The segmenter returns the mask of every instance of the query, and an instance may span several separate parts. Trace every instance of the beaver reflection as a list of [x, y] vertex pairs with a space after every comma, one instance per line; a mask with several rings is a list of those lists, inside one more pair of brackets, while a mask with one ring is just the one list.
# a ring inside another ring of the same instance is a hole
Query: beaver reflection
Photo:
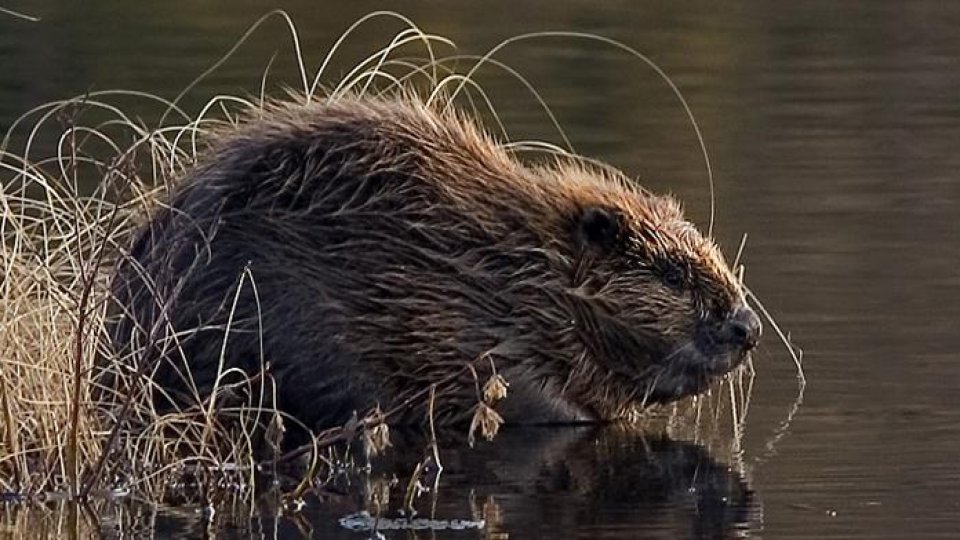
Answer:
[[[375, 527], [383, 538], [484, 538], [488, 539], [567, 538], [725, 538], [749, 536], [762, 510], [745, 478], [714, 457], [703, 446], [662, 436], [630, 432], [614, 427], [554, 427], [544, 428], [504, 429], [494, 442], [468, 449], [461, 440], [440, 440], [443, 469], [436, 489], [414, 498], [415, 515], [403, 512], [411, 473], [424, 456], [425, 442], [420, 434], [394, 433], [394, 448], [373, 462], [372, 471], [329, 476], [319, 498], [310, 497], [300, 513], [287, 514], [265, 495], [252, 521], [248, 512], [219, 512], [212, 526], [195, 513], [188, 519], [155, 513], [148, 526], [158, 538], [177, 530], [181, 536], [197, 536], [208, 528], [267, 538], [382, 538], [371, 530]], [[421, 477], [427, 485], [432, 484], [429, 471]]]
[[[416, 506], [421, 518], [436, 510], [431, 517], [441, 524], [454, 520], [484, 520], [483, 528], [488, 538], [556, 538], [575, 537], [634, 538], [644, 532], [670, 538], [746, 536], [759, 507], [744, 477], [716, 459], [703, 447], [694, 443], [672, 440], [662, 435], [645, 435], [612, 427], [594, 428], [582, 427], [505, 430], [494, 443], [481, 445], [472, 450], [456, 445], [441, 452], [444, 470], [440, 478], [438, 496], [432, 501], [430, 495], [422, 496]], [[402, 491], [424, 447], [411, 440], [398, 445], [386, 460], [373, 465], [372, 482], [395, 475], [400, 481], [395, 491]], [[389, 508], [381, 508], [381, 514], [395, 528], [403, 493], [393, 495]], [[330, 514], [316, 519], [329, 520]]]

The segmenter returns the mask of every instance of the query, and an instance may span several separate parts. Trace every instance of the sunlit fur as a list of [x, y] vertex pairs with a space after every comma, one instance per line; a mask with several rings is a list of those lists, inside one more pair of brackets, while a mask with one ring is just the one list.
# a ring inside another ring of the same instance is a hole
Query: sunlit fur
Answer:
[[[651, 403], [667, 401], [697, 392], [741, 361], [745, 352], [713, 344], [704, 331], [742, 303], [742, 290], [714, 244], [684, 219], [676, 201], [648, 193], [617, 172], [558, 159], [548, 164], [525, 165], [458, 113], [434, 111], [416, 100], [343, 98], [304, 105], [278, 104], [215, 142], [200, 163], [174, 189], [169, 206], [157, 212], [141, 232], [116, 277], [114, 291], [124, 315], [110, 328], [117, 354], [141, 367], [174, 396], [188, 394], [187, 373], [202, 396], [211, 389], [220, 363], [255, 373], [264, 361], [279, 384], [280, 406], [313, 426], [330, 425], [378, 404], [386, 407], [462, 370], [437, 410], [440, 420], [463, 419], [476, 399], [476, 382], [464, 364], [488, 356], [512, 385], [504, 406], [508, 421], [591, 420], [618, 417]], [[618, 220], [619, 232], [608, 246], [594, 246], [577, 235], [581, 217], [590, 209], [602, 209]], [[663, 272], [679, 271], [683, 282], [667, 285]], [[246, 267], [252, 277], [240, 290], [236, 288]], [[408, 418], [421, 419], [422, 409], [412, 407]]]

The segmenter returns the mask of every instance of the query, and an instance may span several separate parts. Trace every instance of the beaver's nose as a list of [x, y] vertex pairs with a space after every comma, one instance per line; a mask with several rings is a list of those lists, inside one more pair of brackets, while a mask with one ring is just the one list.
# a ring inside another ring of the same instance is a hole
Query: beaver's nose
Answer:
[[731, 344], [748, 351], [756, 347], [762, 332], [762, 324], [756, 312], [748, 306], [744, 304], [737, 307], [723, 325], [722, 336]]

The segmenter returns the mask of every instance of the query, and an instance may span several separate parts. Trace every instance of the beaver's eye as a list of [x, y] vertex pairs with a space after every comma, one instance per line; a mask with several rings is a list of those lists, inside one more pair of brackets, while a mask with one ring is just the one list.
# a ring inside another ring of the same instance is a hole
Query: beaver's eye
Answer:
[[584, 210], [579, 217], [576, 228], [577, 239], [582, 244], [604, 250], [609, 250], [615, 247], [622, 237], [621, 223], [616, 214], [603, 208], [593, 207]]
[[678, 291], [683, 289], [686, 281], [685, 275], [682, 269], [678, 266], [674, 264], [669, 264], [662, 272], [662, 279], [665, 285], [673, 289]]

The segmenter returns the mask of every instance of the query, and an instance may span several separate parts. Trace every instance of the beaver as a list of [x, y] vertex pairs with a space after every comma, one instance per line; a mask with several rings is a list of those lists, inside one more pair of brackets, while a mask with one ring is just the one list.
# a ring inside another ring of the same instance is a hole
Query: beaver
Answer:
[[446, 390], [434, 405], [439, 422], [466, 419], [477, 399], [479, 370], [497, 370], [511, 386], [500, 410], [507, 422], [586, 422], [619, 418], [648, 406], [696, 394], [745, 360], [760, 338], [761, 324], [717, 246], [686, 220], [676, 200], [649, 192], [615, 169], [559, 156], [543, 162], [523, 161], [456, 108], [431, 106], [410, 97], [371, 98], [344, 96], [303, 103], [274, 103], [233, 129], [216, 137], [203, 158], [172, 187], [168, 199], [136, 233], [128, 255], [117, 264], [111, 291], [119, 309], [107, 331], [123, 364], [150, 376], [165, 403], [196, 403], [236, 373], [256, 374], [265, 366], [276, 387], [277, 407], [313, 428], [335, 425], [375, 406], [403, 406], [406, 418], [422, 418], [426, 399], [410, 400], [440, 382]]

